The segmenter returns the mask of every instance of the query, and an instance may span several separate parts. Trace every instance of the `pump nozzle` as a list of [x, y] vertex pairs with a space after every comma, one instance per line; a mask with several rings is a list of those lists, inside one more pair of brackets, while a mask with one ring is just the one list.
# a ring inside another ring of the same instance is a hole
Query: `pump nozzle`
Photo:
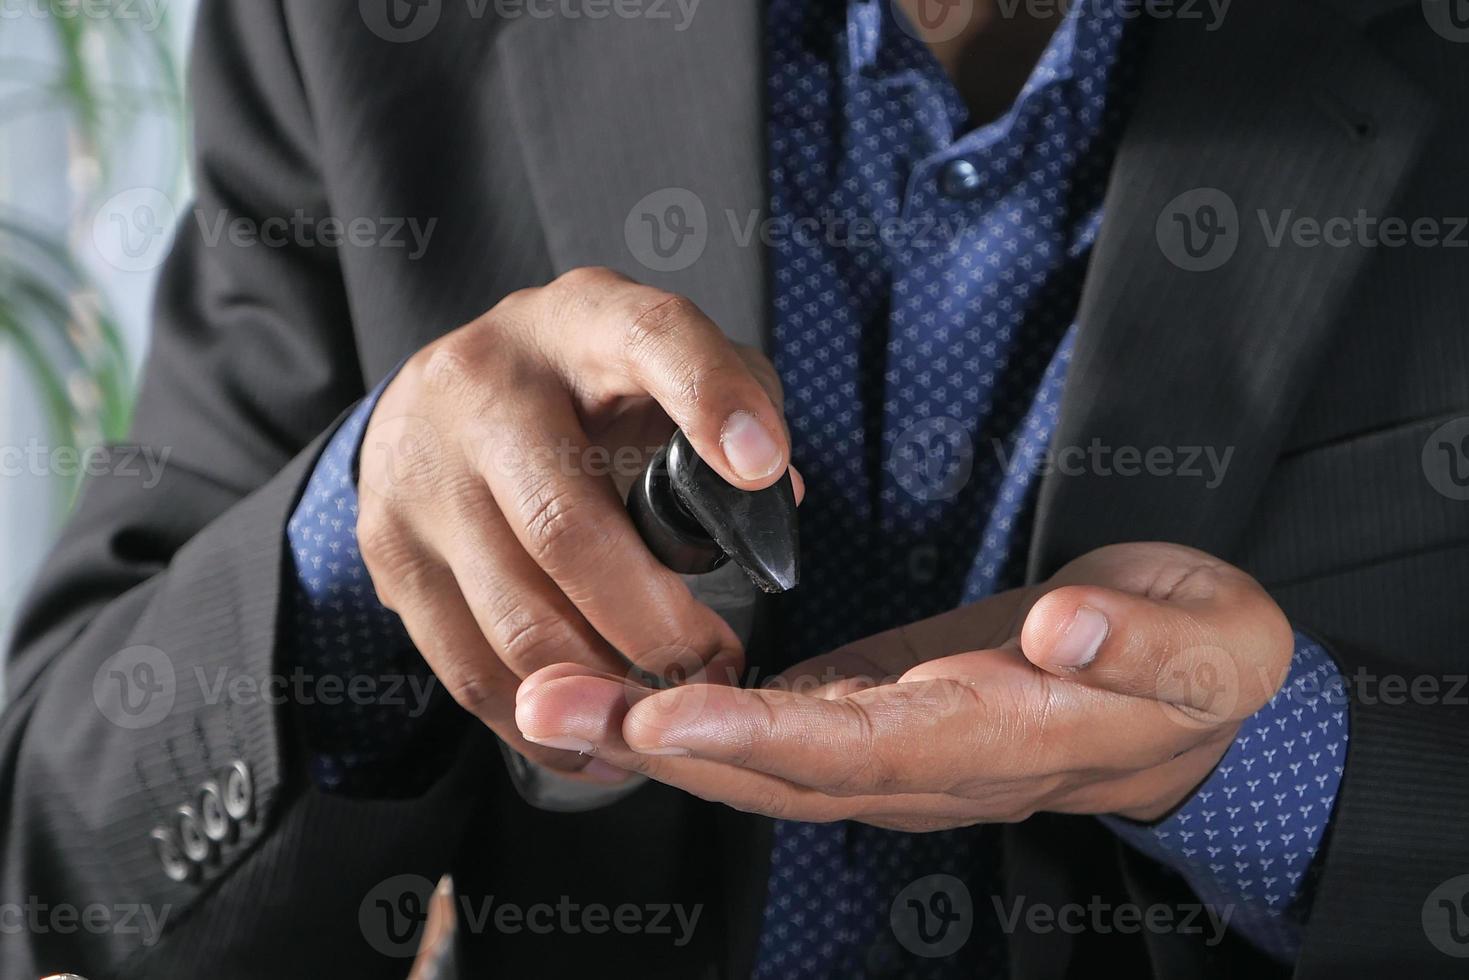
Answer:
[[764, 592], [779, 593], [795, 588], [799, 578], [799, 542], [794, 488], [788, 471], [773, 486], [757, 491], [744, 491], [730, 485], [699, 457], [681, 430], [658, 452], [630, 492], [628, 506], [635, 525], [653, 553], [672, 570], [688, 575], [710, 572], [732, 558]]

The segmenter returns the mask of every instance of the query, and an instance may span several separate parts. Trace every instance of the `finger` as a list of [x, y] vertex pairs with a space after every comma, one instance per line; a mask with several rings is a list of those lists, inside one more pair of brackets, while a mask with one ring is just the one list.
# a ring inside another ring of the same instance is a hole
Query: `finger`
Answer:
[[[1146, 702], [1097, 687], [1074, 683], [1038, 669], [1021, 654], [1017, 639], [999, 648], [966, 652], [920, 664], [900, 678], [905, 683], [942, 681], [967, 685], [988, 707], [988, 716], [999, 721], [985, 726], [991, 736], [977, 755], [990, 761], [978, 771], [989, 785], [996, 781], [1020, 781], [1064, 774], [1129, 772], [1161, 765], [1208, 737], [1209, 731], [1198, 724], [1179, 725], [1175, 706]], [[957, 716], [954, 724], [962, 730], [968, 725], [968, 716]]]
[[654, 672], [690, 671], [717, 658], [737, 661], [743, 656], [739, 640], [724, 621], [693, 597], [681, 579], [655, 559], [639, 537], [610, 480], [580, 471], [574, 462], [589, 443], [572, 404], [558, 392], [542, 392], [502, 401], [485, 411], [483, 445], [494, 448], [480, 453], [478, 469], [521, 547], [585, 619], [623, 657]]
[[763, 773], [723, 763], [674, 755], [635, 752], [627, 747], [620, 731], [629, 709], [658, 693], [618, 678], [572, 669], [552, 668], [544, 679], [521, 697], [515, 717], [528, 737], [541, 741], [591, 745], [587, 751], [603, 762], [661, 781], [706, 800], [776, 818], [823, 822], [875, 814], [907, 813], [916, 815], [954, 803], [935, 797], [900, 796], [839, 798]]
[[749, 490], [770, 486], [784, 473], [789, 461], [789, 442], [781, 412], [761, 376], [717, 325], [687, 298], [635, 283], [605, 270], [579, 270], [554, 283], [560, 296], [571, 292], [574, 314], [556, 317], [543, 346], [574, 390], [612, 397], [650, 394], [688, 437], [700, 457], [736, 487]]
[[769, 358], [759, 349], [745, 345], [735, 345], [736, 353], [746, 364], [752, 374], [766, 392], [784, 420], [784, 391], [777, 370]]
[[534, 745], [522, 738], [514, 720], [514, 695], [519, 679], [501, 662], [481, 632], [447, 567], [426, 567], [415, 575], [401, 576], [392, 593], [392, 607], [401, 617], [411, 640], [454, 700], [527, 758], [563, 773], [577, 773], [585, 767], [588, 759], [572, 753]]
[[1052, 673], [1118, 693], [1170, 703], [1202, 720], [1240, 719], [1253, 713], [1282, 683], [1293, 641], [1290, 627], [1273, 602], [1254, 581], [1231, 567], [1208, 561], [1156, 579], [1168, 583], [1166, 592], [1139, 595], [1096, 586], [1071, 585], [1044, 594], [1028, 612], [1021, 634], [1021, 647], [1029, 661]]
[[520, 679], [550, 664], [572, 662], [614, 673], [625, 669], [626, 661], [603, 639], [521, 546], [487, 492], [479, 502], [470, 495], [459, 495], [458, 512], [448, 523], [447, 541], [433, 543], [445, 560], [480, 629], [501, 661]]
[[539, 687], [549, 681], [569, 677], [590, 676], [622, 682], [630, 679], [615, 672], [597, 671], [576, 663], [566, 662], [548, 666], [522, 679], [515, 695], [517, 706]]
[[[761, 772], [835, 796], [945, 792], [960, 774], [973, 778], [987, 767], [977, 749], [988, 737], [981, 733], [1003, 727], [985, 716], [985, 705], [965, 687], [942, 682], [885, 685], [835, 699], [809, 697], [784, 691], [739, 689], [692, 685], [653, 694], [631, 706], [621, 730], [626, 745], [641, 754], [686, 755]], [[951, 724], [961, 711], [966, 721], [962, 727]]]

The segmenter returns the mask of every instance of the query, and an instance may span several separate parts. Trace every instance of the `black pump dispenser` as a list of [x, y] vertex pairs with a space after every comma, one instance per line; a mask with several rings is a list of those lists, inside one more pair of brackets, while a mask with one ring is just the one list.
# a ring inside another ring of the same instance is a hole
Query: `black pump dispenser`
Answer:
[[701, 574], [713, 571], [732, 558], [765, 593], [781, 593], [796, 587], [799, 576], [799, 544], [796, 505], [792, 481], [788, 470], [774, 485], [759, 491], [744, 491], [730, 485], [699, 457], [681, 430], [655, 456], [629, 492], [628, 506], [633, 522], [652, 553], [669, 568], [682, 574]]

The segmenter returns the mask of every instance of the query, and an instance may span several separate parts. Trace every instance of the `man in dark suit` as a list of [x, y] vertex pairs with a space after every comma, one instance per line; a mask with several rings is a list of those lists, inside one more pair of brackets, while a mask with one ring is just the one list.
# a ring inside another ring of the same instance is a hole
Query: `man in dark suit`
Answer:
[[[1071, 976], [1108, 968], [1161, 976], [1451, 974], [1469, 951], [1469, 716], [1462, 687], [1469, 579], [1469, 285], [1464, 273], [1469, 49], [1448, 0], [1249, 0], [1207, 9], [807, 0], [682, 5], [204, 0], [193, 62], [198, 191], [163, 276], [133, 438], [170, 460], [155, 487], [117, 473], [92, 479], [18, 626], [3, 717], [4, 845], [0, 971], [8, 978], [66, 969], [97, 977], [405, 975], [434, 881], [452, 875], [460, 976]], [[637, 539], [616, 488], [677, 425], [728, 483], [757, 490], [793, 470], [804, 485], [802, 586], [750, 617], [718, 616], [715, 590], [662, 569]], [[221, 223], [292, 230], [287, 235], [215, 235]], [[683, 680], [659, 691], [628, 664]]]

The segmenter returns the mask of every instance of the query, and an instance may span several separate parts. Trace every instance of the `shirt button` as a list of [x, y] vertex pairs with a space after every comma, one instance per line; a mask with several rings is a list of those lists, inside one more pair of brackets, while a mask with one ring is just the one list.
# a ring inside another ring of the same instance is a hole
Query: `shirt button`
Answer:
[[981, 175], [975, 164], [967, 159], [960, 158], [948, 162], [941, 171], [940, 186], [945, 195], [960, 198], [971, 198], [979, 192], [981, 184]]

